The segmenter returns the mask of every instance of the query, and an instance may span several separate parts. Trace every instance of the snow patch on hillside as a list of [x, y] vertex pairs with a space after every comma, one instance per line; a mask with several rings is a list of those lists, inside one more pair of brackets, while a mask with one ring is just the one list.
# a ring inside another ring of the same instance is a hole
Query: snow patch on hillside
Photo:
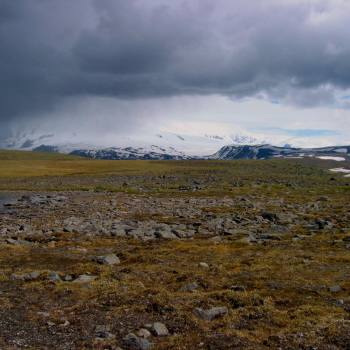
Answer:
[[[317, 156], [319, 157], [315, 157], [317, 158], [325, 160], [343, 161], [347, 160], [343, 157], [326, 156]], [[334, 151], [337, 152], [337, 150]]]

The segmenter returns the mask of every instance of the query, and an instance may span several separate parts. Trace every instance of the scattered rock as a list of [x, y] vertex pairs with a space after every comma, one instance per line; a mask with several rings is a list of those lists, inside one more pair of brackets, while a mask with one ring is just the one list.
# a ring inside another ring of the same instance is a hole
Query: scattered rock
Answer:
[[160, 231], [155, 231], [155, 237], [165, 239], [178, 239], [178, 236], [177, 236], [169, 230], [158, 230]]
[[151, 332], [150, 334], [149, 330], [145, 329], [146, 328], [141, 328], [139, 331], [138, 329], [137, 336], [144, 338], [149, 338], [151, 336]]
[[27, 240], [17, 239], [8, 238], [7, 240], [6, 238], [6, 242], [9, 244], [14, 245], [25, 245], [29, 246], [32, 245], [32, 242], [26, 241]]
[[228, 308], [226, 307], [213, 307], [213, 308], [205, 310], [201, 308], [197, 308], [194, 310], [194, 314], [198, 317], [204, 320], [211, 321], [216, 318], [221, 317], [227, 314], [228, 312]]
[[318, 229], [323, 230], [321, 229], [331, 228], [333, 227], [333, 223], [327, 220], [322, 219], [319, 219], [315, 220], [315, 225], [316, 225]]
[[336, 293], [341, 291], [342, 290], [341, 286], [337, 285], [335, 285], [330, 287], [329, 286], [329, 291], [333, 293]]
[[53, 282], [56, 282], [61, 281], [61, 278], [57, 272], [51, 271], [53, 272], [49, 272], [48, 277], [49, 280]]
[[70, 275], [66, 275], [63, 277], [64, 281], [67, 281], [68, 282], [73, 280], [73, 277]]
[[78, 278], [77, 278], [72, 282], [75, 283], [88, 283], [93, 281], [98, 277], [96, 276], [83, 274], [83, 275], [78, 276]]
[[154, 322], [152, 326], [152, 332], [157, 336], [165, 336], [169, 335], [169, 332], [167, 328], [164, 323], [158, 322]]
[[70, 325], [70, 322], [67, 320], [66, 320], [58, 326], [62, 327], [66, 327]]
[[93, 260], [100, 264], [109, 265], [115, 265], [120, 264], [120, 259], [114, 254], [110, 254], [102, 256], [98, 256], [94, 258], [93, 259]]
[[264, 219], [270, 221], [274, 222], [278, 220], [278, 216], [274, 213], [268, 212], [263, 212], [261, 215]]
[[199, 288], [198, 284], [195, 282], [191, 282], [193, 283], [190, 283], [184, 286], [180, 289], [180, 291], [187, 292], [191, 292]]
[[106, 325], [97, 325], [95, 328], [95, 334], [97, 338], [107, 339], [108, 338], [115, 338], [115, 335], [111, 333], [110, 332], [110, 326]]
[[123, 344], [128, 348], [126, 349], [137, 350], [147, 350], [151, 348], [151, 343], [146, 339], [142, 337], [139, 337], [132, 333], [129, 333], [128, 335], [123, 338]]
[[200, 262], [199, 265], [199, 267], [209, 269], [209, 265], [208, 264], [204, 262]]
[[37, 271], [33, 271], [33, 272], [22, 274], [13, 274], [11, 275], [11, 279], [15, 280], [30, 281], [35, 280], [39, 278], [41, 273]]

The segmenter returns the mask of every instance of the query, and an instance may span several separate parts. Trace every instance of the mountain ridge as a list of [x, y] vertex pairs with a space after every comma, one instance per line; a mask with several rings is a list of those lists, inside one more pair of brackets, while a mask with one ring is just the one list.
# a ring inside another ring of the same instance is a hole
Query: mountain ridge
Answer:
[[[165, 148], [153, 145], [148, 148], [136, 147], [127, 147], [123, 148], [117, 147], [112, 147], [92, 149], [78, 149], [68, 152], [68, 154], [75, 155], [95, 159], [118, 160], [135, 160], [139, 159], [150, 160], [172, 160], [203, 159], [230, 160], [239, 159], [260, 159], [283, 158], [298, 158], [313, 157], [321, 159], [341, 161], [350, 160], [350, 146], [332, 146], [316, 148], [298, 148], [286, 146], [275, 146], [268, 144], [263, 144], [259, 145], [229, 145], [222, 147], [214, 154], [205, 156], [193, 156], [180, 152], [173, 148]], [[56, 152], [60, 153], [59, 147], [50, 145], [42, 145], [33, 149], [33, 151], [48, 152]]]
[[327, 159], [324, 157], [330, 157], [334, 160], [342, 161], [349, 160], [350, 154], [350, 146], [331, 146], [315, 148], [300, 148], [285, 146], [284, 147], [267, 144], [260, 145], [242, 145], [238, 146], [234, 145], [229, 145], [223, 147], [217, 152], [208, 158], [213, 159], [229, 160], [238, 159], [260, 159], [283, 158], [295, 158], [314, 157], [323, 159]]

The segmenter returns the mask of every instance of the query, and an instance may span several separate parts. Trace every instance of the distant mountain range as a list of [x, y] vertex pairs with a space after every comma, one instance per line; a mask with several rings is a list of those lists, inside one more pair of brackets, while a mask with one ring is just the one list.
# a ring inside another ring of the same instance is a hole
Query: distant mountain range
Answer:
[[209, 134], [199, 135], [180, 134], [176, 133], [166, 132], [150, 134], [142, 134], [115, 136], [108, 136], [96, 143], [74, 132], [68, 133], [63, 135], [37, 131], [23, 132], [15, 133], [9, 138], [0, 142], [0, 148], [44, 151], [77, 154], [93, 158], [114, 159], [185, 159], [189, 157], [204, 157], [214, 153], [223, 146], [230, 144], [258, 144], [264, 141], [251, 136], [242, 134], [226, 135]]
[[[116, 160], [136, 160], [140, 159], [147, 160], [178, 160], [189, 159], [194, 158], [172, 148], [168, 148], [168, 149], [157, 146], [149, 146], [151, 147], [144, 148], [140, 147], [136, 148], [132, 147], [121, 148], [113, 147], [98, 149], [75, 149], [68, 154], [95, 159]], [[60, 152], [60, 148], [56, 146], [42, 145], [33, 149], [34, 151], [49, 152]]]
[[53, 134], [40, 134], [32, 132], [14, 135], [13, 137], [0, 143], [0, 148], [28, 150], [63, 153], [82, 156], [87, 158], [116, 160], [129, 159], [168, 160], [195, 159], [220, 159], [224, 160], [235, 159], [258, 159], [315, 157], [322, 159], [329, 159], [341, 161], [350, 160], [350, 146], [335, 146], [316, 148], [298, 148], [287, 145], [283, 146], [273, 146], [265, 142], [249, 135], [238, 134], [229, 136], [215, 135], [209, 135], [195, 136], [171, 133], [119, 137], [115, 143], [121, 146], [108, 147], [92, 145], [86, 142], [73, 142], [79, 138], [72, 135], [69, 143]]
[[247, 135], [240, 134], [228, 135], [218, 135], [214, 134], [194, 135], [182, 134], [166, 132], [151, 134], [119, 135], [110, 136], [96, 142], [92, 141], [87, 137], [73, 132], [66, 135], [49, 133], [45, 133], [37, 131], [31, 131], [29, 132], [21, 132], [15, 133], [10, 137], [5, 140], [0, 140], [0, 148], [32, 150], [41, 146], [53, 146], [56, 151], [67, 153], [80, 149], [87, 150], [97, 150], [107, 148], [125, 149], [131, 147], [135, 149], [144, 149], [157, 152], [175, 153], [191, 155], [198, 155], [202, 156], [216, 152], [219, 148], [229, 144], [258, 144], [266, 141]]
[[[340, 161], [350, 160], [350, 146], [340, 146], [316, 148], [292, 148], [287, 146], [283, 147], [279, 147], [265, 144], [267, 145], [230, 145], [222, 147], [215, 154], [206, 156], [191, 156], [173, 149], [167, 149], [153, 145], [149, 148], [132, 148], [134, 147], [118, 148], [114, 147], [101, 149], [77, 149], [69, 152], [69, 154], [96, 159], [119, 160], [134, 160], [138, 159], [151, 160], [173, 160], [196, 159], [212, 159], [223, 160], [246, 159], [260, 159], [283, 158], [298, 158], [313, 157], [321, 159]], [[59, 152], [59, 148], [52, 146], [42, 145], [35, 148], [34, 151]]]

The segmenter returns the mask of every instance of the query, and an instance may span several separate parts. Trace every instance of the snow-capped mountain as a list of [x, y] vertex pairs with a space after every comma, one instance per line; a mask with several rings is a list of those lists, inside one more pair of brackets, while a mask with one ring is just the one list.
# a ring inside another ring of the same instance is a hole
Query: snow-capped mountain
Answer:
[[261, 137], [259, 138], [249, 134], [220, 135], [214, 134], [195, 135], [165, 132], [150, 134], [142, 134], [122, 136], [107, 137], [101, 142], [90, 142], [75, 132], [59, 135], [52, 133], [41, 133], [34, 130], [30, 132], [17, 132], [11, 137], [0, 143], [0, 148], [29, 150], [66, 153], [97, 159], [156, 159], [160, 160], [165, 159], [264, 159], [280, 157], [317, 157], [322, 159], [349, 160], [350, 154], [350, 146], [340, 146], [316, 148], [297, 148], [289, 145], [279, 146], [273, 146]]
[[189, 159], [193, 158], [181, 152], [179, 152], [174, 149], [165, 149], [161, 147], [156, 146], [152, 146], [148, 148], [135, 148], [131, 147], [123, 148], [117, 148], [113, 147], [109, 148], [94, 150], [79, 149], [73, 151], [69, 154], [90, 158], [97, 159], [120, 160], [135, 160], [139, 159], [150, 160], [178, 160]]
[[121, 136], [105, 139], [101, 142], [90, 142], [75, 133], [64, 137], [50, 133], [42, 134], [33, 131], [28, 133], [17, 133], [0, 144], [1, 148], [44, 151], [79, 154], [93, 158], [116, 159], [183, 159], [191, 157], [203, 157], [212, 154], [222, 147], [229, 144], [258, 144], [260, 140], [248, 135], [243, 135], [239, 134], [230, 136], [224, 135], [207, 134], [201, 135], [194, 135], [166, 132], [151, 134], [144, 134]]
[[263, 145], [242, 145], [244, 146], [231, 145], [223, 147], [217, 152], [208, 158], [213, 159], [220, 159], [224, 160], [237, 159], [259, 159], [282, 158], [294, 158], [315, 157], [320, 159], [340, 161], [350, 160], [350, 146], [338, 146], [315, 148], [293, 148], [288, 146], [280, 147], [265, 144]]

